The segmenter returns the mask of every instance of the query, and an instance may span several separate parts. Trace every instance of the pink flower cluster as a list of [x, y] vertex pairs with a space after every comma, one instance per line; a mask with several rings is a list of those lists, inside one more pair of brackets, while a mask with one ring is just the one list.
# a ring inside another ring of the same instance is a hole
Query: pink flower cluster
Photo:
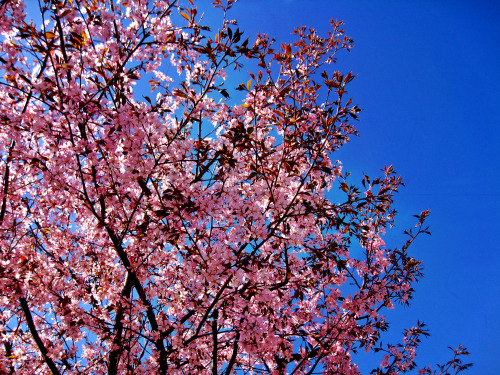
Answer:
[[[351, 354], [360, 348], [374, 351], [386, 326], [384, 310], [412, 298], [411, 285], [421, 276], [420, 263], [408, 254], [408, 245], [425, 229], [422, 214], [416, 231], [402, 249], [388, 249], [381, 237], [393, 221], [392, 197], [402, 182], [389, 166], [375, 181], [365, 176], [363, 190], [349, 184], [348, 175], [331, 156], [357, 132], [350, 122], [360, 111], [344, 94], [353, 75], [325, 71], [339, 50], [349, 48], [352, 41], [344, 35], [341, 22], [332, 22], [332, 32], [324, 38], [304, 27], [296, 30], [296, 43], [277, 46], [263, 34], [254, 43], [244, 38], [234, 22], [223, 19], [219, 28], [205, 26], [193, 1], [145, 0], [46, 0], [38, 2], [42, 23], [27, 20], [23, 0], [5, 0], [0, 3], [0, 312], [0, 373], [33, 374], [308, 374], [317, 369], [329, 374], [359, 374]], [[412, 332], [403, 345], [389, 347], [382, 367], [401, 372], [412, 366], [416, 341]], [[259, 69], [235, 90], [229, 90], [227, 76], [246, 59], [256, 63]], [[224, 17], [235, 1], [213, 1]]]

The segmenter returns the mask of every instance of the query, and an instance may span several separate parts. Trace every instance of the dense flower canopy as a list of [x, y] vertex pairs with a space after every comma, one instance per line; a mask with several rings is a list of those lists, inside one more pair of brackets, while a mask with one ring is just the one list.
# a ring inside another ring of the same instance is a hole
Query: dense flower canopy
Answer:
[[[234, 373], [309, 374], [315, 371], [331, 374], [358, 374], [352, 355], [355, 351], [383, 351], [377, 374], [404, 372], [415, 367], [414, 358], [420, 335], [427, 335], [422, 323], [406, 331], [401, 345], [379, 346], [380, 335], [387, 327], [383, 310], [412, 299], [412, 285], [421, 276], [420, 263], [408, 254], [408, 247], [417, 235], [427, 231], [424, 222], [427, 212], [417, 215], [417, 226], [401, 249], [386, 248], [382, 236], [394, 220], [393, 196], [402, 182], [389, 165], [378, 178], [364, 177], [361, 188], [350, 185], [334, 152], [357, 133], [352, 124], [359, 110], [347, 96], [346, 86], [355, 76], [331, 70], [339, 50], [349, 49], [353, 41], [343, 33], [341, 22], [332, 21], [331, 32], [324, 37], [305, 27], [295, 29], [296, 43], [279, 45], [263, 34], [249, 41], [228, 17], [232, 2], [214, 1], [222, 19], [218, 28], [205, 26], [194, 2], [131, 0], [43, 0], [29, 11], [39, 13], [37, 21], [29, 21], [23, 0], [0, 1], [0, 157], [0, 336], [0, 372], [22, 374], [229, 374]], [[226, 78], [244, 64], [256, 68], [249, 81], [236, 86]], [[458, 348], [454, 359], [440, 370], [462, 370], [459, 356], [467, 352]]]

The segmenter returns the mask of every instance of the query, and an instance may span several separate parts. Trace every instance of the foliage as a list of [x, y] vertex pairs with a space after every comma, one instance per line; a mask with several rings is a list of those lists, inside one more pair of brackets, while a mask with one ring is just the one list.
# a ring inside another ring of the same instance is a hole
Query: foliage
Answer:
[[[358, 374], [350, 355], [358, 350], [386, 352], [378, 374], [405, 372], [415, 367], [415, 348], [425, 331], [420, 325], [407, 331], [402, 345], [381, 347], [380, 336], [388, 327], [382, 312], [398, 303], [407, 305], [413, 294], [412, 284], [421, 277], [421, 262], [409, 255], [408, 247], [419, 234], [427, 232], [424, 210], [402, 249], [387, 249], [381, 236], [394, 221], [393, 197], [402, 183], [391, 167], [385, 167], [382, 176], [372, 179], [365, 175], [362, 188], [350, 185], [340, 162], [332, 159], [333, 153], [357, 133], [351, 122], [361, 110], [346, 97], [346, 86], [355, 76], [327, 71], [339, 51], [350, 48], [353, 41], [344, 35], [341, 22], [332, 21], [332, 30], [325, 38], [304, 27], [295, 30], [296, 43], [278, 46], [265, 34], [250, 42], [226, 15], [233, 2], [214, 1], [224, 19], [217, 31], [205, 26], [194, 2], [131, 0], [45, 0], [38, 3], [39, 21], [27, 21], [23, 0], [2, 0], [0, 4], [0, 97], [0, 149], [1, 161], [0, 260], [0, 360], [3, 373], [30, 374], [225, 374], [238, 373], [303, 374], [321, 371], [332, 374]], [[225, 77], [241, 67], [244, 61], [257, 67], [250, 80], [234, 89]]]

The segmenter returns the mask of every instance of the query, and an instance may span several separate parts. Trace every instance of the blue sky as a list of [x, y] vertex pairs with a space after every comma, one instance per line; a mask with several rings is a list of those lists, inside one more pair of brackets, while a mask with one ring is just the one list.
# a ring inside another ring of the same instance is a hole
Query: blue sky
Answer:
[[[427, 323], [432, 335], [422, 343], [417, 363], [424, 364], [442, 363], [450, 359], [448, 346], [466, 345], [471, 352], [470, 361], [475, 363], [469, 374], [496, 375], [500, 366], [500, 358], [497, 339], [500, 335], [498, 312], [500, 308], [500, 247], [498, 239], [500, 235], [500, 94], [500, 4], [495, 1], [432, 1], [278, 0], [240, 0], [228, 16], [238, 20], [239, 28], [251, 36], [261, 29], [279, 42], [292, 40], [291, 32], [295, 26], [306, 25], [326, 32], [331, 18], [344, 20], [346, 33], [356, 41], [352, 51], [341, 55], [336, 70], [351, 71], [359, 75], [350, 85], [349, 94], [363, 110], [358, 125], [360, 135], [337, 154], [346, 169], [359, 176], [361, 171], [374, 176], [385, 164], [392, 164], [403, 177], [406, 185], [396, 200], [397, 226], [386, 238], [388, 245], [393, 247], [402, 245], [401, 231], [413, 224], [412, 215], [428, 207], [431, 211], [430, 223], [432, 236], [422, 237], [413, 246], [413, 255], [424, 261], [425, 277], [416, 287], [417, 294], [410, 308], [400, 308], [388, 314], [393, 323], [386, 342], [399, 340], [401, 330], [414, 324], [419, 319]], [[361, 367], [366, 371], [368, 367], [364, 360]]]

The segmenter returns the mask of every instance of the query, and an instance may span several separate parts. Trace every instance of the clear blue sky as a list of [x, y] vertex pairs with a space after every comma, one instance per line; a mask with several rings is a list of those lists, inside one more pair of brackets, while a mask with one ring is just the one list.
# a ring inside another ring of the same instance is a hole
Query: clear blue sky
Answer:
[[500, 350], [498, 344], [500, 333], [500, 271], [500, 94], [500, 3], [496, 1], [471, 0], [467, 1], [413, 0], [386, 1], [326, 0], [239, 0], [229, 17], [238, 19], [239, 27], [251, 36], [261, 29], [279, 42], [292, 40], [290, 32], [295, 26], [304, 25], [327, 31], [329, 18], [344, 19], [346, 33], [356, 41], [351, 54], [344, 53], [339, 60], [339, 68], [346, 72], [350, 70], [359, 75], [351, 84], [349, 93], [363, 110], [358, 125], [361, 134], [337, 154], [347, 170], [374, 175], [386, 164], [393, 164], [406, 181], [406, 186], [397, 198], [396, 207], [399, 212], [398, 225], [386, 238], [389, 246], [400, 246], [403, 240], [401, 232], [413, 223], [411, 216], [427, 208], [431, 209], [430, 223], [432, 236], [423, 237], [413, 245], [413, 254], [424, 261], [426, 277], [416, 286], [417, 294], [410, 308], [400, 309], [390, 314], [393, 326], [389, 333], [393, 341], [398, 340], [402, 329], [423, 319], [431, 330], [431, 337], [423, 341], [417, 363], [430, 365], [450, 359], [448, 347], [463, 344], [471, 351], [470, 360], [475, 363], [469, 374], [495, 375], [500, 373]]

